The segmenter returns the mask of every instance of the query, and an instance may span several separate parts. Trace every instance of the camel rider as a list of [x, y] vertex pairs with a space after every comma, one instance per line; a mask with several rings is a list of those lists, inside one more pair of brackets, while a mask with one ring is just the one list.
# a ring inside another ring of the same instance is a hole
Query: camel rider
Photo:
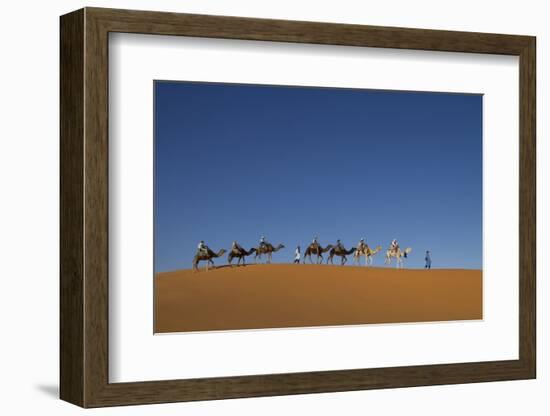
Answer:
[[201, 240], [198, 245], [198, 250], [199, 254], [208, 254], [208, 246]]
[[316, 236], [315, 235], [312, 241], [312, 245], [317, 246], [318, 244], [318, 237]]
[[240, 252], [244, 251], [242, 247], [235, 241], [233, 241], [232, 244], [232, 251]]
[[357, 246], [357, 250], [358, 252], [362, 252], [362, 250], [366, 247], [365, 240], [364, 238], [361, 238]]
[[265, 238], [266, 237], [262, 235], [259, 242], [260, 246], [260, 248], [266, 247], [268, 243], [267, 242]]
[[339, 238], [336, 242], [336, 244], [334, 248], [337, 249], [344, 250], [344, 248], [342, 244], [340, 239]]
[[393, 239], [390, 246], [390, 251], [393, 253], [397, 253], [399, 246], [396, 239]]

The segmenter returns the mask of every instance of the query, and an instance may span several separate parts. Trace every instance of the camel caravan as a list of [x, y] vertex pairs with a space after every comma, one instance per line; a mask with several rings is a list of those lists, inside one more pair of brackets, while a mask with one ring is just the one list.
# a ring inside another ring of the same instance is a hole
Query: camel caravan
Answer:
[[[356, 246], [346, 250], [340, 240], [337, 240], [335, 245], [330, 244], [324, 247], [318, 242], [317, 237], [314, 237], [313, 241], [309, 244], [304, 253], [303, 260], [304, 265], [308, 258], [310, 265], [314, 263], [313, 258], [315, 255], [315, 264], [322, 264], [324, 260], [323, 254], [327, 254], [326, 264], [332, 264], [335, 256], [340, 257], [340, 264], [345, 265], [347, 261], [347, 256], [353, 255], [354, 264], [359, 266], [362, 255], [365, 259], [364, 266], [370, 266], [373, 264], [374, 256], [382, 250], [382, 246], [378, 246], [373, 249], [366, 244], [363, 237]], [[242, 247], [234, 240], [228, 254], [227, 259], [229, 267], [233, 267], [233, 262], [236, 258], [236, 266], [246, 265], [246, 257], [254, 255], [254, 262], [257, 263], [262, 260], [263, 255], [266, 259], [266, 263], [271, 263], [273, 254], [284, 248], [284, 244], [279, 244], [275, 246], [265, 240], [265, 236], [261, 236], [258, 247], [253, 247], [247, 250]], [[206, 262], [206, 269], [208, 272], [209, 267], [215, 268], [214, 259], [222, 257], [227, 251], [221, 248], [217, 253], [211, 250], [202, 240], [198, 246], [197, 252], [193, 259], [193, 270], [198, 271], [199, 264], [202, 260]], [[385, 253], [384, 265], [391, 265], [392, 259], [395, 259], [396, 267], [402, 269], [404, 260], [412, 252], [412, 248], [408, 247], [403, 250], [399, 247], [396, 239], [394, 239]], [[294, 263], [299, 264], [302, 259], [300, 246], [297, 246], [295, 252]]]
[[[346, 250], [339, 239], [334, 246], [330, 244], [323, 248], [318, 242], [316, 236], [310, 245], [308, 245], [304, 254], [303, 263], [309, 258], [310, 263], [313, 263], [312, 256], [315, 255], [317, 264], [322, 264], [324, 259], [323, 254], [329, 252], [326, 263], [334, 264], [333, 261], [334, 256], [340, 256], [342, 265], [346, 264], [348, 255], [353, 255], [354, 265], [360, 265], [360, 260], [361, 256], [365, 256], [365, 266], [369, 266], [373, 264], [373, 260], [375, 255], [382, 250], [382, 246], [378, 246], [373, 249], [365, 243], [364, 237], [361, 239], [356, 247]], [[412, 248], [409, 247], [403, 250], [399, 246], [395, 238], [391, 243], [386, 253], [384, 264], [391, 265], [391, 260], [395, 258], [397, 268], [403, 268], [403, 259], [407, 258], [408, 254], [412, 252]], [[295, 264], [300, 256], [300, 247], [297, 246], [296, 253]]]
[[[271, 263], [273, 253], [274, 253], [286, 247], [282, 244], [274, 246], [266, 241], [264, 236], [261, 236], [259, 247], [254, 247], [249, 250], [246, 250], [239, 245], [236, 241], [233, 241], [231, 249], [228, 255], [228, 263], [231, 267], [234, 259], [237, 259], [237, 266], [246, 264], [245, 259], [248, 256], [254, 254], [254, 260], [256, 264], [264, 254], [267, 258], [266, 262]], [[193, 257], [193, 269], [198, 270], [199, 261], [207, 261], [206, 270], [208, 270], [209, 266], [215, 267], [213, 259], [223, 256], [226, 250], [222, 248], [217, 254], [212, 250], [202, 241], [201, 241], [198, 246], [197, 254]]]

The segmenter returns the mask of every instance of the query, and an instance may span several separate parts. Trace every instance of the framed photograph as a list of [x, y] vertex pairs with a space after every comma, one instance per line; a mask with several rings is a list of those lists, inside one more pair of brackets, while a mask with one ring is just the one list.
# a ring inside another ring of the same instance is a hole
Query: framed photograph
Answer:
[[526, 379], [536, 378], [535, 287], [536, 244], [535, 37], [91, 8], [61, 16], [61, 155], [60, 398], [83, 407], [92, 407]]

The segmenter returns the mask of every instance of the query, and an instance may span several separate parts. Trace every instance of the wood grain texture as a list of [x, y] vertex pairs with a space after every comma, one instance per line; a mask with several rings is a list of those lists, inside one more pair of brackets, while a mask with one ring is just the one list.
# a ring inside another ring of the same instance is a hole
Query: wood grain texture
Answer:
[[[90, 407], [310, 393], [534, 378], [536, 373], [535, 294], [536, 239], [535, 148], [535, 38], [526, 36], [458, 32], [213, 16], [90, 8], [86, 8], [61, 17], [61, 312], [61, 398], [81, 406]], [[117, 32], [357, 46], [513, 55], [520, 56], [520, 265], [519, 275], [520, 327], [519, 360], [504, 361], [264, 375], [127, 383], [108, 383], [108, 75], [108, 32]]]
[[86, 65], [84, 69], [85, 89], [84, 97], [85, 103], [84, 153], [85, 164], [84, 181], [85, 188], [84, 203], [85, 219], [84, 223], [85, 243], [84, 272], [85, 304], [85, 332], [86, 336], [84, 354], [86, 367], [85, 378], [85, 407], [95, 402], [108, 381], [108, 33], [100, 27], [99, 22], [85, 9], [85, 49], [84, 54]]
[[83, 137], [84, 122], [83, 105], [84, 81], [83, 77], [84, 61], [84, 11], [78, 11], [62, 19], [60, 23], [61, 36], [60, 53], [60, 398], [82, 406], [84, 404], [83, 379], [85, 373], [83, 356], [84, 340], [84, 320], [83, 307], [84, 301], [83, 278], [84, 233], [83, 224], [83, 198], [84, 194], [83, 179], [84, 164], [83, 151]]
[[520, 317], [519, 321], [520, 359], [529, 370], [532, 378], [536, 378], [536, 41], [534, 37], [523, 50], [520, 55], [520, 103], [519, 107], [520, 119], [520, 187], [519, 191], [520, 197], [520, 259], [519, 270], [520, 288], [519, 293]]
[[529, 42], [530, 37], [495, 34], [402, 28], [359, 25], [264, 19], [235, 17], [124, 10], [93, 8], [87, 8], [88, 15], [93, 15], [93, 19], [98, 21], [104, 29], [113, 32], [136, 33], [253, 40], [375, 47], [497, 54], [506, 54], [518, 55]]

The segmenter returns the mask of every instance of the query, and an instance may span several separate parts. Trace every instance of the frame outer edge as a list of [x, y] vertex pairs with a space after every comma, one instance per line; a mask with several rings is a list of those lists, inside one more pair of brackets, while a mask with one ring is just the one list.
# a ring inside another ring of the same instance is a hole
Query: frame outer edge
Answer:
[[520, 176], [520, 319], [520, 358], [525, 368], [526, 378], [536, 378], [536, 221], [536, 37], [529, 37], [527, 42], [520, 55]]
[[[69, 48], [62, 56], [61, 143], [62, 186], [61, 205], [61, 282], [62, 398], [84, 407], [92, 407], [312, 393], [523, 379], [534, 377], [535, 353], [535, 308], [535, 258], [522, 255], [520, 262], [520, 360], [374, 369], [340, 370], [329, 372], [296, 373], [110, 384], [108, 380], [108, 31], [121, 32], [333, 44], [463, 52], [520, 55], [520, 139], [521, 153], [520, 208], [528, 217], [535, 213], [534, 166], [535, 151], [534, 38], [524, 36], [455, 32], [287, 21], [94, 8], [87, 8], [62, 17], [62, 49]], [[536, 247], [534, 234], [529, 237], [536, 219], [520, 217], [522, 253]], [[69, 24], [77, 20], [78, 43], [72, 39]], [[330, 33], [319, 34], [325, 26]], [[80, 75], [67, 78], [72, 72]], [[82, 72], [74, 71], [75, 64]]]
[[83, 259], [84, 279], [84, 334], [85, 340], [84, 363], [84, 407], [96, 407], [99, 400], [109, 383], [108, 350], [109, 269], [108, 264], [109, 251], [108, 242], [109, 229], [108, 192], [108, 65], [108, 32], [91, 8], [84, 8], [84, 15], [84, 121], [84, 141], [83, 145], [84, 165], [84, 185], [85, 189], [83, 201], [85, 215], [83, 220], [84, 236], [84, 255]]
[[83, 407], [85, 403], [84, 392], [84, 352], [85, 348], [84, 329], [84, 276], [83, 272], [84, 238], [83, 220], [84, 216], [83, 202], [84, 192], [83, 174], [84, 164], [83, 150], [84, 130], [84, 79], [83, 75], [84, 65], [84, 14], [82, 9], [60, 17], [60, 334], [60, 399]]
[[164, 12], [90, 7], [85, 9], [89, 17], [103, 22], [107, 30], [115, 32], [183, 36], [261, 41], [284, 42], [401, 49], [493, 54], [518, 55], [529, 42], [531, 36], [430, 29], [365, 25], [357, 24], [286, 20], [246, 17]]

